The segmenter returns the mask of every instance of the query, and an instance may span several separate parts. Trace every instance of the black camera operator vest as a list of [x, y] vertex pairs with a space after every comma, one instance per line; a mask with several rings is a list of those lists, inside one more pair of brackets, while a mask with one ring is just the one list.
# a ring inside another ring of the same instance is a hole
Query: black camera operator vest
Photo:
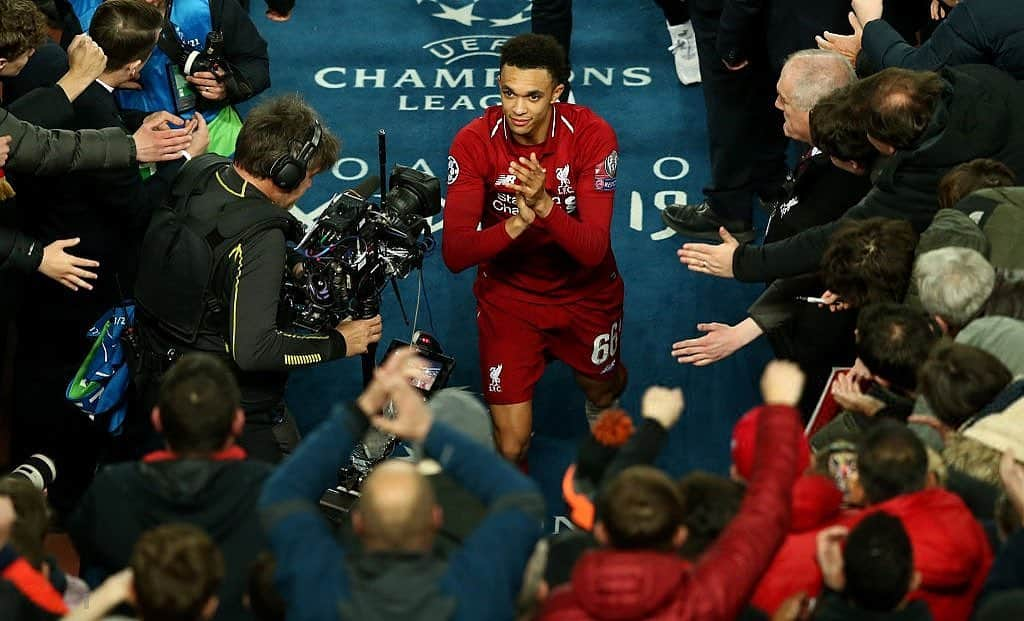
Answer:
[[275, 228], [283, 230], [288, 238], [295, 220], [284, 210], [263, 198], [237, 198], [219, 190], [213, 175], [231, 163], [229, 159], [213, 154], [196, 157], [175, 178], [166, 203], [156, 210], [145, 235], [135, 290], [136, 305], [141, 310], [140, 319], [150, 327], [157, 328], [161, 336], [186, 350], [195, 344], [200, 331], [226, 335], [225, 300], [221, 299], [215, 287], [216, 278], [224, 273], [225, 260], [231, 248], [254, 234]]

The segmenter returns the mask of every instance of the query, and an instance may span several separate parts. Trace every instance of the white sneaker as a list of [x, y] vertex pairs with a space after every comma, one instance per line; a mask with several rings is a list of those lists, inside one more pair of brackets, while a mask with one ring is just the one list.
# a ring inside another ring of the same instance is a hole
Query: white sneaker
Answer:
[[694, 31], [690, 22], [688, 21], [676, 26], [667, 25], [672, 43], [667, 49], [673, 56], [678, 79], [684, 85], [696, 84], [701, 82], [701, 75]]

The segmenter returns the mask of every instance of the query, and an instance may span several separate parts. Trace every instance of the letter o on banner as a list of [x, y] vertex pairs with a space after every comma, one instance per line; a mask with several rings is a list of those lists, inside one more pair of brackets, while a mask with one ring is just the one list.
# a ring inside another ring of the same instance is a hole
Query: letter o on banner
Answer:
[[[667, 180], [676, 180], [681, 179], [689, 173], [689, 164], [685, 159], [673, 156], [667, 156], [659, 159], [653, 164], [653, 172], [658, 179]], [[680, 169], [678, 173], [673, 175], [669, 175], [664, 172], [665, 165], [670, 163], [679, 165]]]
[[[350, 157], [342, 157], [332, 166], [332, 174], [337, 178], [344, 181], [352, 181], [361, 179], [367, 175], [368, 171], [368, 166], [366, 162], [360, 158]], [[347, 170], [351, 170], [354, 165], [357, 172], [353, 174], [348, 174]]]

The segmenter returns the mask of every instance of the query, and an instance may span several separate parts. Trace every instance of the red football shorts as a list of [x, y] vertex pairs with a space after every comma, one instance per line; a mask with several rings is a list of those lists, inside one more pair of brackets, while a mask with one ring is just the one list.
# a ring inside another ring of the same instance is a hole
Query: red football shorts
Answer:
[[617, 279], [600, 294], [562, 305], [544, 305], [521, 301], [498, 295], [490, 295], [477, 299], [477, 315], [483, 395], [489, 404], [501, 405], [531, 401], [534, 387], [541, 377], [547, 362], [553, 359], [561, 360], [582, 375], [599, 381], [603, 378], [611, 378], [620, 363], [620, 342], [623, 313], [623, 287], [621, 279]]

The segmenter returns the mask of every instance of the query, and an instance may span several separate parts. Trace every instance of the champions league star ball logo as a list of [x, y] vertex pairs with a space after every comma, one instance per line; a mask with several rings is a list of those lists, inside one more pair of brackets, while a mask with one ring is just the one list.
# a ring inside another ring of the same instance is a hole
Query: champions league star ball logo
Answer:
[[454, 22], [469, 27], [485, 24], [491, 28], [499, 28], [526, 23], [530, 21], [532, 2], [491, 0], [416, 0], [417, 5], [430, 5], [439, 12], [432, 13], [433, 17]]

